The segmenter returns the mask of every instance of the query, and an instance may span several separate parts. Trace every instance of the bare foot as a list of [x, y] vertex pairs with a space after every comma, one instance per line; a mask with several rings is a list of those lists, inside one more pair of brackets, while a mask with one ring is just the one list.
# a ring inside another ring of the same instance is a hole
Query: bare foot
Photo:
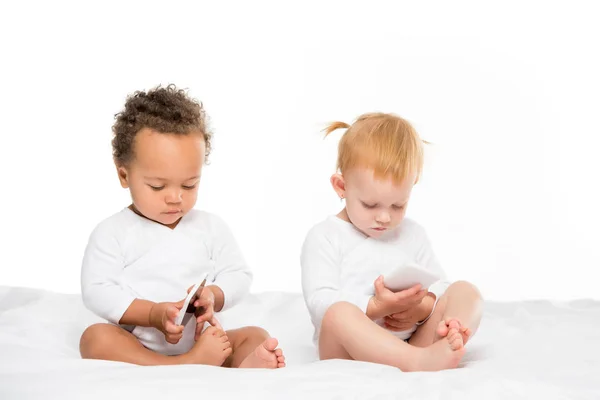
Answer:
[[190, 351], [186, 355], [189, 363], [209, 365], [217, 366], [221, 366], [232, 353], [231, 345], [227, 336], [224, 331], [211, 326], [202, 333]]
[[281, 349], [277, 348], [278, 342], [276, 338], [268, 338], [262, 343], [243, 360], [238, 368], [268, 368], [272, 369], [285, 367], [285, 358]]
[[426, 348], [414, 348], [418, 352], [414, 364], [407, 370], [414, 371], [435, 371], [456, 368], [464, 355], [465, 351], [464, 345], [461, 333], [456, 328], [451, 328], [444, 337]]
[[468, 327], [463, 327], [459, 320], [452, 318], [447, 318], [441, 321], [440, 322], [436, 330], [436, 339], [440, 339], [447, 336], [450, 329], [455, 329], [462, 335], [463, 343], [466, 345], [472, 334], [472, 332]]

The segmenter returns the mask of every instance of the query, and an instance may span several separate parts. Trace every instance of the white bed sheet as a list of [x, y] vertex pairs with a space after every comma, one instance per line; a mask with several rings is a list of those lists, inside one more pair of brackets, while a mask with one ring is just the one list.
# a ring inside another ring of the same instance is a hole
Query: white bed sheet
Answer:
[[79, 338], [85, 327], [101, 320], [85, 309], [78, 295], [56, 293], [28, 288], [0, 287], [0, 399], [137, 399], [193, 398], [210, 399], [235, 398], [304, 398], [499, 399], [600, 399], [600, 303], [589, 300], [561, 303], [545, 301], [516, 303], [487, 303], [481, 328], [467, 347], [467, 353], [459, 369], [432, 373], [404, 373], [392, 367], [353, 361], [317, 361], [316, 351], [311, 341], [312, 326], [300, 294], [274, 292], [251, 295], [245, 302], [221, 316], [226, 329], [252, 324], [262, 326], [279, 339], [289, 366], [279, 370], [238, 370], [196, 365], [156, 367], [142, 367], [120, 363], [80, 359], [78, 348]]

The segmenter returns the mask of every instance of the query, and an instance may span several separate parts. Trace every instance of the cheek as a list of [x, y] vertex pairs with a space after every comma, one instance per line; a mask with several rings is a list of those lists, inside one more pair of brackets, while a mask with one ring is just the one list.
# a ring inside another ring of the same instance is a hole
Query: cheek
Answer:
[[196, 189], [197, 190], [187, 191], [183, 192], [182, 198], [184, 206], [184, 208], [192, 208], [196, 202], [198, 194], [198, 190]]
[[144, 205], [151, 205], [155, 203], [161, 199], [161, 192], [157, 192], [152, 190], [151, 188], [146, 185], [142, 185], [138, 186], [131, 186], [131, 194], [134, 201], [139, 204]]
[[190, 200], [194, 200], [197, 198], [198, 194], [198, 188], [195, 188], [197, 189], [186, 191], [184, 192], [183, 197], [185, 199]]
[[134, 200], [138, 201], [142, 200], [143, 201], [146, 196], [147, 195], [143, 192], [145, 191], [143, 187], [138, 185], [130, 185], [130, 191], [132, 196]]
[[396, 211], [393, 216], [393, 218], [396, 224], [400, 222], [401, 222], [405, 215], [406, 211], [406, 209], [404, 209], [400, 211]]
[[372, 211], [366, 209], [360, 204], [352, 204], [347, 206], [347, 211], [351, 220], [356, 224], [359, 224], [367, 222], [373, 219], [373, 216], [371, 215]]

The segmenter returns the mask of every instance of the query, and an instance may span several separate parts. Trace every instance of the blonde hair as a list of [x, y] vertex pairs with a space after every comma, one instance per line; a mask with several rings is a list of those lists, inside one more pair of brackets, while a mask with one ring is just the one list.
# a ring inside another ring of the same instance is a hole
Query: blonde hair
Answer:
[[347, 129], [339, 142], [338, 151], [337, 168], [342, 174], [350, 169], [358, 167], [373, 169], [376, 178], [384, 178], [391, 177], [395, 183], [401, 183], [409, 176], [414, 173], [416, 177], [415, 183], [419, 180], [423, 166], [423, 143], [418, 134], [409, 122], [402, 118], [393, 114], [383, 113], [369, 113], [360, 115], [352, 125], [342, 122], [332, 122], [324, 131], [326, 136], [338, 129]]

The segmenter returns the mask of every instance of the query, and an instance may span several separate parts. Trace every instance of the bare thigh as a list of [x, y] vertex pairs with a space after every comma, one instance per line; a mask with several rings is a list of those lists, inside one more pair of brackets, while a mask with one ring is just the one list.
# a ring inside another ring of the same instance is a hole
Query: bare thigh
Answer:
[[80, 340], [80, 352], [83, 359], [98, 359], [125, 362], [142, 365], [153, 365], [166, 363], [168, 357], [154, 352], [143, 346], [134, 335], [120, 327], [110, 324], [103, 323], [92, 325], [85, 330]]
[[330, 306], [326, 312], [321, 324], [319, 347], [320, 359], [342, 359], [357, 360], [394, 366], [404, 370], [413, 370], [417, 368], [414, 358], [419, 356], [421, 349], [411, 346], [371, 320], [363, 311], [353, 304], [345, 302], [339, 302]]
[[475, 333], [480, 323], [482, 311], [482, 298], [477, 288], [469, 282], [461, 281], [457, 281], [448, 287], [445, 293], [441, 296], [431, 317], [422, 325], [417, 330], [410, 338], [409, 343], [418, 347], [427, 347], [439, 339], [436, 331], [441, 321], [447, 318], [456, 318], [466, 327], [472, 330], [471, 336]]
[[[319, 335], [318, 347], [320, 360], [335, 359], [342, 359], [353, 360], [352, 356], [347, 351], [340, 341], [336, 331], [341, 326], [346, 325], [346, 313], [345, 315], [343, 304], [337, 303], [329, 307], [322, 320]], [[352, 329], [349, 325], [346, 329]]]
[[318, 344], [319, 352], [319, 357], [321, 360], [334, 359], [344, 359], [351, 360], [353, 359], [345, 349], [339, 341], [333, 331], [328, 328], [328, 324], [326, 324], [324, 319], [321, 327]]
[[434, 311], [430, 318], [422, 325], [418, 327], [416, 331], [412, 334], [409, 340], [409, 344], [418, 347], [426, 347], [432, 344], [437, 339], [436, 334], [436, 330], [440, 322], [444, 318], [444, 314], [447, 300], [447, 293], [444, 293], [437, 303]]

